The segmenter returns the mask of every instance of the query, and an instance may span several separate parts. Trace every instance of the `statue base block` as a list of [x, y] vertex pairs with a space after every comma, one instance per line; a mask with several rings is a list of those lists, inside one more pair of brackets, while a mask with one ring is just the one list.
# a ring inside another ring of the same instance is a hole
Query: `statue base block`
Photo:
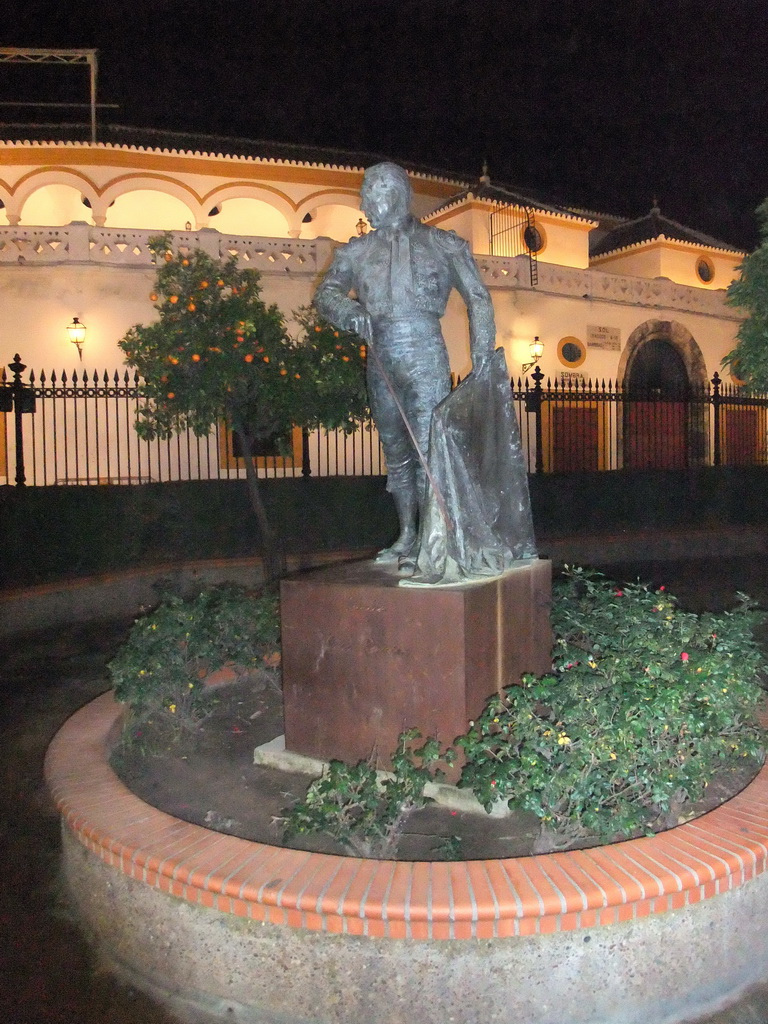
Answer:
[[551, 562], [544, 560], [525, 561], [497, 578], [448, 587], [401, 587], [395, 568], [368, 561], [334, 566], [285, 579], [281, 585], [282, 659], [286, 750], [323, 760], [339, 759], [351, 764], [375, 756], [379, 767], [387, 768], [400, 733], [412, 727], [447, 744], [467, 730], [469, 721], [480, 715], [488, 698], [527, 673], [544, 674], [551, 669]]

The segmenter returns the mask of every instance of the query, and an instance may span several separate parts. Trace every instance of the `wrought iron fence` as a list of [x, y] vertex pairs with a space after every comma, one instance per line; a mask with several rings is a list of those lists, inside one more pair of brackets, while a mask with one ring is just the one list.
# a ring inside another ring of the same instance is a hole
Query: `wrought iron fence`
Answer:
[[[24, 379], [25, 366], [18, 356], [0, 376], [0, 483], [37, 486], [56, 485], [132, 484], [195, 479], [236, 479], [245, 476], [245, 464], [236, 439], [223, 423], [207, 437], [198, 437], [189, 429], [168, 440], [143, 441], [133, 429], [141, 401], [139, 376], [128, 371], [30, 374]], [[377, 431], [366, 421], [353, 433], [294, 430], [291, 436], [263, 445], [253, 454], [260, 477], [380, 475], [386, 472]]]
[[[675, 469], [698, 465], [768, 465], [768, 395], [723, 383], [716, 373], [708, 385], [679, 392], [630, 390], [619, 383], [546, 379], [537, 367], [531, 376], [511, 382], [510, 397], [518, 417], [523, 449], [530, 473], [584, 472], [626, 469]], [[244, 477], [244, 461], [233, 437], [223, 424], [204, 439], [186, 431], [166, 441], [142, 441], [133, 428], [140, 403], [140, 377], [127, 371], [35, 374], [24, 377], [25, 366], [18, 356], [0, 376], [0, 482], [19, 486], [129, 484], [194, 479], [226, 479]], [[261, 477], [380, 475], [387, 471], [377, 432], [369, 422], [354, 433], [297, 430], [280, 445], [267, 446], [253, 453]]]
[[512, 395], [520, 422], [523, 445], [531, 472], [583, 472], [628, 469], [677, 469], [707, 465], [768, 465], [768, 394], [724, 383], [717, 373], [702, 387], [633, 389], [620, 382], [546, 379], [537, 367], [530, 379], [512, 381]]

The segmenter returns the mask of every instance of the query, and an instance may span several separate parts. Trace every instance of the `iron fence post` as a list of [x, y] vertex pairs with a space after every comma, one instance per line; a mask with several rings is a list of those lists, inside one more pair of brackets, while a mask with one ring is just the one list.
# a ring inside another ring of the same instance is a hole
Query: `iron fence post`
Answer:
[[713, 411], [713, 429], [714, 433], [713, 452], [713, 466], [721, 466], [721, 444], [720, 421], [720, 410], [722, 401], [721, 392], [721, 380], [718, 373], [715, 372], [711, 382], [713, 388], [711, 396], [711, 400]]
[[13, 373], [12, 390], [14, 410], [16, 466], [15, 484], [20, 487], [25, 486], [26, 480], [23, 449], [23, 403], [24, 385], [21, 379], [22, 372], [26, 369], [26, 365], [21, 362], [18, 352], [14, 357], [14, 362], [9, 364], [9, 368]]
[[309, 433], [307, 428], [302, 428], [302, 466], [301, 473], [303, 478], [308, 478], [311, 474], [310, 447], [309, 446]]
[[535, 419], [535, 442], [536, 446], [535, 469], [536, 474], [541, 474], [544, 470], [543, 447], [542, 413], [543, 391], [541, 384], [544, 376], [537, 364], [532, 375], [534, 383], [532, 407]]

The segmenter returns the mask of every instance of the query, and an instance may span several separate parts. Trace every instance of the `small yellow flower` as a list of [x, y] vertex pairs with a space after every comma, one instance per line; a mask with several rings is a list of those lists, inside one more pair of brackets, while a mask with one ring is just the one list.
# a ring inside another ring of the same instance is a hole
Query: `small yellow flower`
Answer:
[[617, 756], [615, 752], [611, 752], [610, 755], [610, 759], [612, 760], [616, 760], [617, 758]]
[[565, 733], [561, 733], [558, 737], [558, 744], [562, 746], [571, 744], [571, 740]]
[[591, 668], [595, 669], [597, 666], [596, 662], [594, 660], [590, 660], [588, 663]]
[[169, 709], [171, 713], [175, 713], [176, 711], [176, 705], [177, 704], [173, 703], [169, 705]]
[[493, 720], [494, 723], [497, 723], [501, 720], [497, 717], [496, 716]]

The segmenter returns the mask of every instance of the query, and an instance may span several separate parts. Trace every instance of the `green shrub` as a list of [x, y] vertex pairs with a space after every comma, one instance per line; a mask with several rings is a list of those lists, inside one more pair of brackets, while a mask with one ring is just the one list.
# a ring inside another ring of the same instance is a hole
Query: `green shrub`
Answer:
[[242, 670], [261, 668], [275, 659], [279, 636], [277, 601], [273, 597], [257, 595], [244, 589], [228, 585], [204, 591], [191, 601], [169, 595], [155, 611], [136, 621], [126, 643], [109, 666], [116, 697], [128, 706], [127, 730], [131, 730], [151, 719], [179, 733], [194, 728], [206, 713], [211, 703], [211, 694], [204, 684], [204, 677], [231, 662]]
[[763, 661], [752, 632], [757, 618], [745, 597], [735, 611], [719, 615], [682, 613], [663, 587], [655, 592], [638, 583], [617, 587], [596, 574], [573, 568], [554, 586], [552, 620], [555, 639], [552, 674], [538, 679], [530, 676], [491, 700], [482, 715], [456, 743], [467, 756], [459, 785], [470, 788], [488, 810], [498, 800], [535, 813], [542, 822], [541, 853], [591, 834], [606, 840], [675, 825], [685, 802], [701, 798], [709, 781], [721, 770], [763, 758], [763, 733], [754, 720]]
[[308, 833], [323, 833], [329, 835], [357, 856], [385, 859], [396, 856], [397, 843], [410, 812], [428, 802], [423, 793], [425, 784], [437, 776], [433, 766], [440, 756], [439, 744], [434, 740], [428, 740], [415, 750], [412, 743], [421, 736], [416, 729], [401, 734], [397, 749], [391, 758], [393, 773], [378, 773], [373, 762], [362, 761], [352, 767], [333, 759], [324, 775], [311, 784], [304, 800], [297, 803], [287, 812], [283, 834], [285, 839]]

